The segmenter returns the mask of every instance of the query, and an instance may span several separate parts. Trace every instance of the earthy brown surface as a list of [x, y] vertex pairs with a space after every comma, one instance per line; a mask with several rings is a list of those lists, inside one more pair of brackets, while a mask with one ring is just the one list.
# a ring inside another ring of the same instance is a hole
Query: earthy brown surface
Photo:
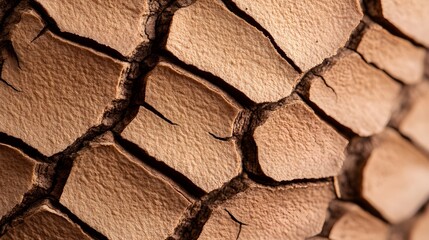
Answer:
[[240, 163], [234, 139], [223, 141], [216, 138], [210, 134], [223, 138], [232, 136], [234, 122], [239, 112], [240, 108], [235, 102], [224, 94], [217, 88], [205, 81], [173, 65], [163, 62], [158, 65], [147, 75], [146, 80], [145, 102], [149, 104], [173, 123], [168, 122], [146, 109], [141, 107], [137, 116], [122, 133], [123, 137], [137, 144], [158, 160], [163, 161], [176, 170], [182, 173], [204, 190], [209, 191], [216, 189], [240, 172]]
[[147, 44], [149, 40], [145, 32], [145, 25], [149, 14], [150, 14], [148, 1], [106, 0], [101, 1], [91, 0], [66, 1], [56, 0], [37, 0], [46, 10], [48, 14], [52, 17], [61, 31], [71, 33], [97, 41], [97, 42], [110, 47], [118, 51], [125, 56], [132, 56], [138, 46], [142, 44]]
[[423, 147], [429, 152], [429, 128], [428, 124], [429, 114], [429, 84], [425, 83], [426, 84], [421, 85], [421, 90], [418, 94], [417, 98], [406, 115], [402, 121], [399, 126], [400, 131], [404, 134], [409, 137], [418, 144]]
[[297, 97], [289, 101], [282, 107], [270, 113], [266, 122], [255, 130], [254, 136], [258, 150], [258, 156], [259, 162], [264, 173], [278, 181], [308, 178], [320, 178], [338, 175], [344, 159], [344, 153], [347, 141], [327, 124], [317, 117], [317, 115]]
[[395, 82], [380, 70], [366, 64], [359, 55], [349, 50], [345, 50], [338, 55], [324, 71], [320, 73], [321, 77], [315, 76], [310, 82], [309, 94], [308, 98], [319, 107], [328, 115], [332, 117], [341, 124], [349, 128], [354, 132], [361, 136], [368, 136], [379, 132], [383, 130], [389, 120], [397, 99], [400, 88], [399, 84]]
[[220, 1], [200, 0], [189, 7], [178, 10], [173, 18], [167, 42], [166, 49], [170, 51], [180, 59], [205, 71], [211, 72], [242, 92], [253, 101], [258, 102], [276, 101], [290, 94], [298, 77], [297, 73], [276, 51], [268, 39], [259, 31], [232, 13]]
[[329, 235], [329, 239], [334, 240], [354, 240], [383, 239], [388, 239], [389, 233], [389, 229], [388, 225], [383, 222], [365, 211], [355, 204], [336, 201], [336, 202], [331, 203], [332, 212], [344, 212], [335, 222], [333, 225]]
[[418, 217], [411, 230], [409, 239], [412, 240], [422, 240], [427, 239], [427, 238], [429, 235], [429, 208], [426, 207], [426, 210], [419, 216]]
[[148, 239], [185, 240], [208, 239], [272, 239], [345, 240], [351, 239], [416, 240], [428, 239], [429, 163], [429, 98], [428, 5], [426, 0], [261, 1], [239, 0], [170, 0], [116, 1], [0, 0], [0, 239]]
[[84, 47], [57, 37], [48, 30], [39, 37], [37, 37], [44, 25], [39, 16], [32, 9], [23, 13], [20, 20], [11, 31], [11, 40], [18, 59], [14, 59], [11, 54], [5, 61], [1, 73], [1, 77], [15, 88], [10, 87], [5, 84], [0, 85], [0, 101], [9, 104], [0, 104], [0, 131], [19, 138], [30, 144], [46, 155], [51, 155], [65, 149], [77, 138], [84, 134], [89, 127], [99, 124], [104, 110], [115, 97], [118, 83], [128, 65]]
[[362, 196], [384, 216], [390, 222], [397, 223], [413, 216], [416, 212], [427, 200], [429, 196], [429, 158], [426, 157], [397, 133], [392, 130], [388, 129], [378, 136], [375, 141], [379, 141], [378, 145], [373, 151], [365, 166], [363, 173], [362, 192]]
[[26, 213], [22, 221], [23, 222], [17, 222], [15, 226], [8, 231], [0, 239], [5, 240], [28, 239], [33, 239], [54, 240], [59, 239], [82, 240], [88, 240], [93, 239], [84, 232], [82, 230], [79, 226], [72, 221], [64, 214], [53, 208], [49, 203], [45, 202], [40, 204]]
[[370, 23], [368, 28], [363, 36], [361, 41], [358, 46], [357, 51], [362, 54], [366, 61], [374, 64], [387, 72], [392, 76], [402, 81], [407, 84], [415, 84], [423, 79], [424, 67], [424, 61], [426, 54], [426, 52], [424, 48], [417, 47], [405, 40], [391, 34], [380, 26], [376, 24]]
[[111, 136], [107, 134], [105, 138], [93, 143], [87, 148], [80, 152], [75, 161], [61, 197], [60, 202], [84, 221], [111, 239], [163, 239], [171, 233], [184, 210], [191, 202], [161, 175], [150, 169], [134, 158], [126, 154], [110, 140]]
[[388, 21], [401, 31], [418, 42], [422, 43], [428, 47], [429, 45], [429, 25], [427, 24], [429, 21], [429, 15], [427, 14], [429, 11], [429, 2], [425, 0], [398, 0], [394, 1], [388, 0], [378, 0], [381, 4], [381, 15]]
[[[204, 227], [199, 239], [238, 239], [238, 234], [240, 239], [301, 239], [315, 235], [321, 231], [325, 217], [327, 205], [334, 197], [332, 185], [327, 183], [317, 183], [319, 184], [297, 185], [293, 185], [282, 187], [272, 188], [260, 186], [252, 186], [246, 191], [239, 193], [217, 208], [214, 211]], [[244, 223], [241, 227], [241, 232], [239, 232], [240, 225], [232, 219], [228, 212], [232, 214], [238, 221]]]
[[297, 1], [289, 0], [271, 0], [267, 1], [259, 0], [233, 0], [240, 8], [252, 17], [266, 29], [272, 36], [281, 49], [303, 70], [307, 70], [321, 63], [326, 58], [335, 55], [338, 49], [344, 46], [348, 39], [351, 33], [358, 24], [363, 15], [358, 1], [354, 0], [335, 1], [331, 0], [314, 1], [310, 0]]
[[10, 211], [13, 207], [21, 202], [25, 193], [30, 190], [35, 182], [34, 172], [36, 167], [36, 161], [26, 156], [19, 150], [13, 147], [6, 145], [0, 143], [0, 195], [0, 217], [2, 217]]

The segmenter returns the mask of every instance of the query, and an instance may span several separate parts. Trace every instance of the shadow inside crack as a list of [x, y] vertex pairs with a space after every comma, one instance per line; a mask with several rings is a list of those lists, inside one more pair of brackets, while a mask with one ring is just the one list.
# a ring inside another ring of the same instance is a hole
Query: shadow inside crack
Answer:
[[175, 123], [166, 117], [164, 115], [151, 105], [145, 102], [140, 106], [143, 107], [150, 111], [157, 116], [168, 123], [172, 125], [176, 125], [179, 126], [179, 125]]
[[199, 187], [183, 174], [177, 171], [165, 163], [151, 156], [137, 145], [134, 143], [123, 138], [117, 134], [114, 134], [115, 140], [126, 150], [132, 155], [149, 166], [157, 171], [177, 184], [183, 190], [189, 195], [197, 199], [199, 199], [205, 195], [207, 195], [205, 191]]

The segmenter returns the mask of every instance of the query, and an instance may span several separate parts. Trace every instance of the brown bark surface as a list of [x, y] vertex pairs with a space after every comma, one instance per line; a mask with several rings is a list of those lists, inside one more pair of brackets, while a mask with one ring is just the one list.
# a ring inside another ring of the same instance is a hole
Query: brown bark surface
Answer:
[[204, 239], [234, 240], [239, 239], [421, 240], [429, 238], [429, 4], [426, 0], [265, 0], [76, 0], [0, 0], [0, 239], [167, 239], [171, 240]]

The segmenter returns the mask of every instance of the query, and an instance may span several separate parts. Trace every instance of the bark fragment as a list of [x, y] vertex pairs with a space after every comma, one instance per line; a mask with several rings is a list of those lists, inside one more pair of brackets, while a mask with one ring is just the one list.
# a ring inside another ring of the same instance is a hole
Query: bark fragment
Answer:
[[259, 162], [264, 173], [278, 181], [284, 181], [296, 179], [313, 178], [321, 178], [338, 175], [345, 157], [344, 151], [348, 141], [315, 115], [315, 113], [299, 99], [300, 98], [296, 96], [288, 101], [282, 106], [275, 110], [267, 113], [267, 120], [260, 126], [256, 128], [254, 135], [255, 140], [258, 150], [258, 156]]
[[392, 76], [402, 81], [407, 84], [415, 84], [423, 79], [424, 69], [424, 61], [426, 54], [426, 50], [423, 48], [415, 46], [409, 42], [401, 38], [394, 36], [380, 26], [374, 23], [368, 23], [368, 27], [363, 35], [361, 40], [356, 50], [364, 57], [367, 62], [372, 63], [389, 73]]
[[211, 136], [210, 133], [216, 136], [233, 136], [234, 121], [238, 116], [241, 107], [217, 88], [205, 81], [169, 63], [161, 62], [146, 76], [145, 102], [150, 105], [174, 124], [170, 124], [151, 112], [144, 108], [140, 108], [138, 115], [125, 129], [121, 134], [124, 138], [137, 144], [150, 155], [163, 162], [185, 175], [198, 186], [208, 192], [220, 187], [224, 183], [240, 173], [241, 163], [236, 148], [235, 139], [231, 138], [221, 141]]
[[[300, 86], [299, 91], [308, 99], [315, 104], [328, 115], [360, 136], [369, 136], [376, 133], [381, 132], [388, 122], [395, 106], [401, 86], [381, 71], [366, 64], [359, 55], [349, 50], [344, 50], [331, 59], [326, 60], [322, 66], [317, 68], [314, 77], [309, 76]], [[318, 74], [324, 78], [317, 77]]]
[[95, 229], [105, 235], [110, 239], [158, 239], [167, 237], [173, 230], [181, 215], [192, 200], [185, 197], [179, 188], [166, 177], [153, 170], [124, 152], [116, 143], [112, 142], [112, 136], [106, 134], [88, 147], [79, 152], [61, 196], [60, 202], [73, 212], [78, 217]]
[[322, 183], [293, 184], [288, 186], [268, 187], [257, 185], [252, 185], [247, 189], [232, 197], [215, 209], [204, 227], [199, 239], [236, 239], [238, 226], [223, 209], [227, 209], [238, 219], [248, 225], [242, 227], [239, 239], [302, 239], [313, 236], [320, 232], [325, 218], [326, 211], [328, 204], [334, 197], [334, 193], [331, 183], [321, 182]]
[[126, 73], [129, 65], [74, 43], [61, 39], [49, 31], [32, 41], [44, 27], [43, 21], [32, 9], [20, 13], [20, 20], [11, 31], [10, 38], [19, 60], [19, 68], [15, 64], [13, 58], [7, 58], [4, 63], [0, 77], [23, 92], [17, 92], [1, 83], [0, 88], [0, 99], [4, 104], [0, 104], [0, 131], [21, 139], [36, 148], [45, 155], [49, 156], [64, 149], [85, 133], [89, 128], [101, 123], [101, 118], [104, 110], [114, 99], [122, 97], [117, 89], [117, 85]]
[[282, 50], [304, 71], [308, 70], [313, 67], [319, 64], [326, 58], [335, 55], [338, 49], [344, 46], [353, 30], [359, 23], [363, 15], [359, 2], [355, 0], [339, 1], [325, 0], [321, 1], [303, 0], [305, 1], [282, 0], [232, 0], [240, 8], [252, 17], [264, 27], [271, 34]]
[[293, 88], [299, 75], [277, 52], [266, 37], [259, 31], [232, 13], [219, 1], [201, 0], [188, 7], [180, 9], [175, 13], [171, 23], [170, 30], [166, 45], [166, 49], [183, 61], [205, 71], [209, 71], [242, 92], [255, 102], [261, 102], [276, 101], [289, 95]]
[[82, 240], [89, 240], [94, 239], [88, 235], [76, 224], [70, 220], [67, 216], [56, 209], [46, 201], [38, 204], [28, 211], [20, 222], [16, 221], [12, 226], [1, 238], [5, 240], [24, 239], [59, 239]]

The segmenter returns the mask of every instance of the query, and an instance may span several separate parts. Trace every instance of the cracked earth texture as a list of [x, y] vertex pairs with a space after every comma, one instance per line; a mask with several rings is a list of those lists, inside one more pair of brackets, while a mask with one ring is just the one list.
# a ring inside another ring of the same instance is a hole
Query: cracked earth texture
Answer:
[[429, 235], [429, 1], [425, 0], [265, 0], [84, 0], [71, 1], [49, 0], [0, 0], [0, 239], [184, 239], [221, 239], [406, 240], [427, 240]]

